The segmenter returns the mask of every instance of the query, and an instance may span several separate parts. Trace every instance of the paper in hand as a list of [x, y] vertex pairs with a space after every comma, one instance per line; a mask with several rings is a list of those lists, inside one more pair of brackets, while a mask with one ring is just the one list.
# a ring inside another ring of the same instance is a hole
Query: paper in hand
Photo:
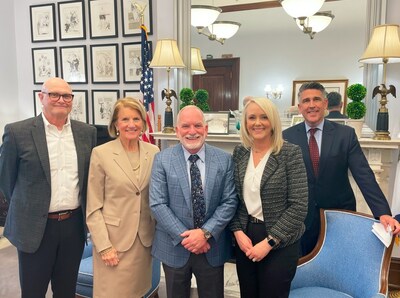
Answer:
[[391, 229], [387, 230], [382, 223], [374, 223], [372, 227], [372, 231], [380, 240], [386, 247], [389, 247], [392, 240], [392, 233]]

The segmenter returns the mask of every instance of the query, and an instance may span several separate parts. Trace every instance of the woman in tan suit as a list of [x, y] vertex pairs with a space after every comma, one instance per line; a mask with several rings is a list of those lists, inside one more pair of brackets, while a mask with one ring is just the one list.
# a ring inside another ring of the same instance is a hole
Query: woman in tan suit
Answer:
[[141, 103], [137, 100], [130, 98], [124, 98], [116, 102], [108, 129], [110, 136], [116, 139], [94, 148], [92, 152], [89, 173], [87, 200], [87, 224], [91, 234], [93, 246], [94, 297], [141, 297], [151, 288], [151, 248], [155, 226], [149, 207], [149, 182], [154, 155], [159, 151], [158, 147], [140, 140], [140, 136], [146, 129], [146, 113]]

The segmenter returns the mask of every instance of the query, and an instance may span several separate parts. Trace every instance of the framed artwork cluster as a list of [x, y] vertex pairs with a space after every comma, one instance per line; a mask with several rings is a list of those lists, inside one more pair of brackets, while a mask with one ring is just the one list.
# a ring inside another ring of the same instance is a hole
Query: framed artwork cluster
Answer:
[[[33, 84], [42, 85], [47, 79], [59, 76], [72, 85], [74, 96], [71, 119], [77, 120], [89, 123], [89, 116], [91, 113], [93, 125], [107, 125], [113, 105], [120, 95], [120, 88], [102, 88], [102, 85], [120, 84], [120, 72], [122, 72], [123, 83], [130, 84], [139, 84], [141, 77], [141, 27], [143, 23], [149, 36], [153, 33], [152, 8], [152, 0], [70, 0], [29, 6], [30, 12], [30, 24], [31, 40], [34, 45], [41, 43], [52, 43], [51, 46], [32, 47]], [[107, 43], [99, 43], [100, 39], [117, 38], [122, 31], [122, 38], [136, 36], [138, 41], [128, 42], [122, 42], [120, 37], [117, 42]], [[41, 113], [40, 90], [33, 90], [35, 116]], [[123, 95], [143, 99], [141, 92], [135, 88], [123, 90]], [[75, 88], [73, 84], [96, 84], [95, 88]], [[74, 45], [70, 41], [80, 41]], [[123, 61], [120, 69], [120, 60]], [[153, 42], [149, 41], [151, 48]]]

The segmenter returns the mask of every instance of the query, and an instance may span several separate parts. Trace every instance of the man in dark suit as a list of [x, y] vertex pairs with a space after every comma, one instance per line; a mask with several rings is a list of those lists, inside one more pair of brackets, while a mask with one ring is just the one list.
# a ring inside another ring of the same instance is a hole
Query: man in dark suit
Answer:
[[328, 108], [329, 114], [324, 118], [333, 119], [346, 119], [349, 118], [345, 115], [341, 113], [341, 112], [343, 106], [342, 97], [340, 93], [336, 92], [332, 91], [334, 92], [330, 92], [327, 96], [328, 104]]
[[96, 131], [94, 127], [82, 122], [71, 120], [69, 116], [72, 108], [73, 95], [70, 86], [61, 78], [51, 78], [43, 84], [39, 97], [42, 104], [42, 115], [6, 125], [4, 130], [3, 143], [0, 149], [0, 188], [9, 204], [9, 209], [4, 234], [18, 250], [21, 297], [44, 298], [50, 281], [52, 286], [53, 297], [74, 297], [78, 270], [86, 236], [84, 219], [86, 199], [87, 176], [91, 151], [96, 143]]
[[[306, 231], [302, 238], [302, 255], [307, 254], [313, 249], [317, 241], [320, 225], [319, 208], [337, 208], [356, 211], [356, 205], [355, 196], [351, 187], [348, 172], [349, 168], [372, 212], [385, 226], [390, 225], [395, 234], [400, 233], [400, 225], [391, 215], [390, 208], [385, 197], [376, 181], [373, 173], [363, 153], [353, 128], [323, 119], [327, 106], [326, 91], [322, 85], [316, 82], [310, 82], [302, 85], [299, 90], [298, 99], [298, 107], [305, 121], [287, 129], [283, 132], [284, 139], [301, 147], [308, 177], [309, 199], [308, 213], [305, 221]], [[316, 154], [309, 144], [313, 136], [318, 146]], [[318, 159], [311, 158], [318, 154]]]
[[199, 297], [224, 298], [224, 264], [230, 257], [232, 240], [230, 232], [225, 228], [236, 212], [237, 200], [233, 175], [233, 162], [230, 154], [210, 145], [204, 144], [208, 128], [201, 110], [195, 106], [186, 106], [178, 113], [176, 133], [180, 141], [176, 146], [163, 150], [155, 156], [150, 184], [150, 206], [156, 220], [156, 230], [152, 250], [153, 256], [162, 261], [166, 279], [167, 298], [190, 297], [190, 290], [192, 273], [196, 276]]

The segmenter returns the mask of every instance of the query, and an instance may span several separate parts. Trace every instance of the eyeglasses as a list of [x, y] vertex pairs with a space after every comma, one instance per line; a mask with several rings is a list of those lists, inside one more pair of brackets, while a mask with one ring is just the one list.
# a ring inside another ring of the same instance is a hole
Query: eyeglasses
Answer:
[[73, 94], [62, 94], [50, 92], [51, 93], [46, 92], [42, 92], [42, 93], [47, 94], [50, 99], [52, 102], [56, 102], [60, 100], [61, 97], [63, 97], [63, 100], [66, 102], [71, 102], [73, 100], [74, 96]]

